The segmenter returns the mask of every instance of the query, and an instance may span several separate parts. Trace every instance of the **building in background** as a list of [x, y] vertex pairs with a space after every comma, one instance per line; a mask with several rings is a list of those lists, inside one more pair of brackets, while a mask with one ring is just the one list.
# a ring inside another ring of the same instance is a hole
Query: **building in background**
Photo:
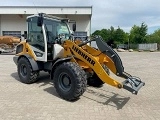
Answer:
[[70, 7], [60, 6], [59, 7], [55, 6], [0, 6], [0, 36], [5, 35], [10, 35], [14, 36], [21, 37], [21, 34], [24, 34], [25, 31], [27, 31], [27, 27], [26, 18], [27, 16], [39, 13], [44, 13], [60, 17], [68, 18], [71, 20], [75, 20], [77, 25], [77, 29], [75, 35], [75, 36], [80, 37], [89, 36], [91, 32], [91, 25], [92, 7], [90, 6], [74, 6]]

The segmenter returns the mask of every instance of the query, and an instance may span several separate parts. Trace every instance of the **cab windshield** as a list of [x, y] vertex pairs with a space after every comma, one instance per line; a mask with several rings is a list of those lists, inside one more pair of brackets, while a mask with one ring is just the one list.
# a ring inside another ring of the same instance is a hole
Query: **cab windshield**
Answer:
[[69, 39], [70, 35], [70, 32], [66, 23], [61, 21], [58, 21], [54, 20], [56, 21], [50, 20], [44, 20], [45, 30], [46, 32], [47, 42], [53, 42], [57, 39], [65, 40]]

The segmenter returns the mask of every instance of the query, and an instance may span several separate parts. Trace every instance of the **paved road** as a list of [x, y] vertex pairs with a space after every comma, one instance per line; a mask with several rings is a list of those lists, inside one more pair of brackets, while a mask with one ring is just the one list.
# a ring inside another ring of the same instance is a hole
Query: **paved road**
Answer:
[[[42, 72], [38, 82], [30, 85], [27, 85], [20, 82], [16, 71], [16, 67], [12, 60], [13, 55], [0, 55], [0, 120], [130, 120], [160, 120], [160, 71], [159, 73], [160, 66], [160, 52], [133, 52], [131, 53], [127, 52], [119, 53], [124, 65], [127, 72], [131, 74], [140, 77], [147, 84], [140, 90], [138, 95], [133, 95], [127, 91], [123, 90], [119, 90], [110, 86], [106, 85], [99, 89], [88, 87], [87, 90], [79, 100], [74, 102], [68, 102], [60, 98], [57, 94], [51, 81], [48, 74]], [[124, 80], [113, 75], [111, 76], [120, 81]]]

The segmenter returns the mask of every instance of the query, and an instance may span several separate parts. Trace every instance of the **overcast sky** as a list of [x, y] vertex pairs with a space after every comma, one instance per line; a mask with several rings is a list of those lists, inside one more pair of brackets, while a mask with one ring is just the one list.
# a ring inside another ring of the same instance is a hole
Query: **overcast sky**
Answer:
[[4, 0], [6, 1], [1, 1], [0, 5], [5, 6], [11, 6], [9, 5], [16, 6], [34, 6], [34, 4], [37, 6], [43, 5], [47, 6], [91, 6], [93, 7], [92, 20], [92, 24], [91, 28], [93, 32], [98, 29], [107, 28], [107, 30], [111, 26], [117, 28], [118, 26], [128, 32], [134, 24], [137, 25], [141, 25], [142, 22], [144, 22], [148, 25], [149, 31], [147, 32], [151, 33], [156, 29], [160, 28], [160, 0], [111, 0], [11, 0]]

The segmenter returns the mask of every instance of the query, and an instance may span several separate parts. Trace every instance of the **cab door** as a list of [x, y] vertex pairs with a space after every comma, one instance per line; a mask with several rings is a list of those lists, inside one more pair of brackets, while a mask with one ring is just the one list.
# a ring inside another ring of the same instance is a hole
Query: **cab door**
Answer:
[[36, 60], [39, 61], [45, 61], [46, 63], [47, 59], [47, 44], [45, 31], [43, 23], [41, 26], [38, 26], [37, 23], [38, 17], [34, 16], [36, 17], [31, 17], [27, 19], [28, 23], [28, 42], [30, 45], [36, 57]]

